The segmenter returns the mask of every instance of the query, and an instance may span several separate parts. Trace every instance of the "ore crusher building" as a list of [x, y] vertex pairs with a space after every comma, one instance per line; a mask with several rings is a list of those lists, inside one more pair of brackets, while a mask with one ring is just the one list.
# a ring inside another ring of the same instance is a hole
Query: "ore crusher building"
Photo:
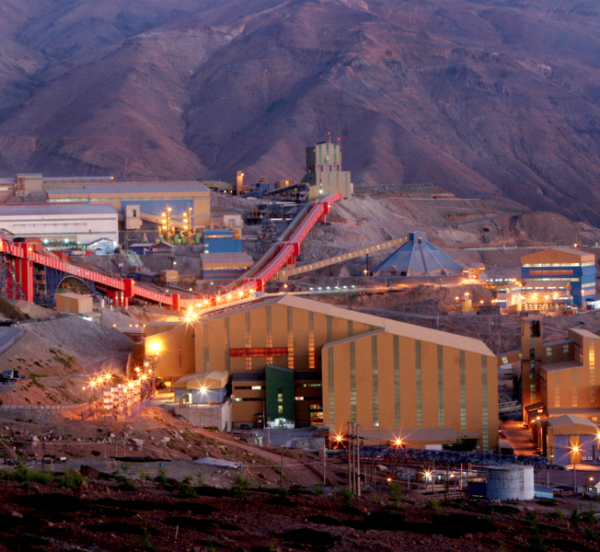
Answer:
[[348, 422], [357, 423], [374, 441], [385, 442], [400, 437], [410, 446], [471, 440], [483, 451], [497, 445], [498, 416], [496, 356], [481, 341], [340, 308], [319, 302], [287, 295], [264, 299], [204, 316], [197, 323], [147, 323], [147, 346], [150, 353], [158, 344], [157, 376], [175, 381], [193, 373], [224, 372], [229, 376], [234, 423], [260, 424], [281, 421], [299, 426], [322, 423], [329, 427], [330, 435], [344, 433]]
[[521, 257], [521, 267], [522, 280], [531, 284], [554, 281], [570, 285], [574, 304], [579, 307], [585, 307], [588, 300], [594, 300], [596, 296], [596, 259], [594, 254], [571, 248], [554, 248], [532, 253]]

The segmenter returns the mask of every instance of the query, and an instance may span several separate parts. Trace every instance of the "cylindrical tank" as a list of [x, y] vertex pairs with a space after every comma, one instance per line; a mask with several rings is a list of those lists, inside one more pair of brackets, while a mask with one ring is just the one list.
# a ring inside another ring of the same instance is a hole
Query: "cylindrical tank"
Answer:
[[532, 466], [523, 466], [510, 465], [506, 466], [491, 466], [487, 468], [487, 498], [499, 500], [532, 500], [534, 497], [534, 471]]

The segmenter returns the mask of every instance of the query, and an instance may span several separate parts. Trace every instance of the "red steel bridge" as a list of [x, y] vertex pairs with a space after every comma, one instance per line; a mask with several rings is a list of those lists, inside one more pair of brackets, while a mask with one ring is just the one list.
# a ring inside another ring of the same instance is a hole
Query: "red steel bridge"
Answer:
[[203, 306], [209, 307], [250, 296], [254, 293], [264, 291], [265, 283], [275, 276], [284, 266], [294, 265], [302, 242], [317, 222], [324, 221], [331, 208], [331, 204], [342, 199], [341, 194], [334, 194], [312, 203], [303, 216], [286, 233], [285, 240], [267, 252], [257, 265], [247, 273], [241, 281], [232, 286], [226, 296], [201, 296], [191, 299], [185, 299], [176, 293], [163, 293], [150, 290], [138, 285], [130, 278], [115, 278], [65, 262], [52, 255], [37, 251], [34, 243], [12, 243], [0, 238], [0, 254], [4, 259], [6, 275], [6, 293], [8, 298], [43, 303], [52, 298], [65, 278], [75, 278], [86, 284], [95, 295], [97, 288], [101, 288], [116, 306], [128, 306], [130, 299], [135, 298], [161, 305], [175, 311]]

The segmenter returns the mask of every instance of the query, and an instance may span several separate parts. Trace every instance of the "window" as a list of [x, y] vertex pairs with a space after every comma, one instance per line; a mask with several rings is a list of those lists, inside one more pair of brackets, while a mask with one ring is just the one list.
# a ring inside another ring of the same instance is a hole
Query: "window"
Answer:
[[257, 348], [247, 347], [245, 348], [230, 348], [230, 357], [267, 357], [288, 356], [288, 348], [283, 347], [273, 347]]

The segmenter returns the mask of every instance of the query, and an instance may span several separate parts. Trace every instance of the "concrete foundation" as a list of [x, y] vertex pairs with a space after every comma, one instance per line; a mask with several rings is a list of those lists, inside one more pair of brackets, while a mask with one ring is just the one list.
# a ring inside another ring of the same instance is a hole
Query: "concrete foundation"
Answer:
[[190, 405], [178, 406], [174, 409], [175, 414], [181, 416], [194, 425], [201, 427], [216, 427], [219, 431], [224, 432], [231, 431], [232, 425], [232, 402], [229, 398], [225, 403], [217, 405], [200, 405], [194, 404]]

